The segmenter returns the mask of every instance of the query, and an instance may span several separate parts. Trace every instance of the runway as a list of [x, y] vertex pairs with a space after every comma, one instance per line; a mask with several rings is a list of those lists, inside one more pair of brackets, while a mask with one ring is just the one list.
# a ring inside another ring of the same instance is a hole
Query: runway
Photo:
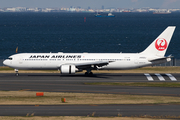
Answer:
[[67, 76], [68, 75], [52, 74], [47, 73], [45, 74], [33, 73], [29, 74], [25, 73], [21, 73], [18, 77], [14, 76], [14, 74], [2, 74], [1, 72], [0, 77], [0, 89], [3, 90], [12, 90], [16, 91], [20, 90], [27, 89], [31, 91], [36, 91], [57, 92], [68, 92], [99, 93], [121, 94], [122, 94], [153, 95], [159, 95], [176, 96], [180, 96], [180, 88], [176, 88], [154, 87], [149, 87], [117, 86], [113, 86], [91, 85], [84, 85], [84, 83], [93, 82], [165, 82], [178, 82], [180, 79], [180, 74], [173, 74], [174, 78], [176, 78], [176, 81], [172, 81], [169, 77], [163, 74], [162, 75], [165, 80], [164, 81], [160, 81], [156, 75], [152, 74], [151, 76], [152, 76], [154, 80], [152, 81], [148, 81], [147, 77], [143, 74], [124, 74], [126, 73], [120, 74], [97, 74], [93, 76], [89, 77], [85, 76], [82, 74], [78, 74]]
[[[85, 82], [145, 82], [179, 82], [180, 78], [180, 74], [160, 74], [156, 73], [152, 74], [145, 73], [145, 74], [140, 73], [136, 74], [137, 73], [131, 74], [127, 73], [110, 73], [112, 74], [106, 73], [97, 74], [88, 77], [83, 74], [67, 75], [62, 75], [55, 73], [21, 73], [18, 77], [11, 73], [0, 73], [0, 90], [11, 91], [11, 90], [15, 91], [22, 90], [36, 91], [53, 92], [67, 92], [90, 93], [98, 93], [121, 94], [144, 95], [150, 95], [175, 96], [180, 97], [180, 88], [153, 87], [142, 87], [124, 86], [90, 85], [84, 85]], [[118, 112], [124, 116], [141, 115], [147, 114], [148, 115], [155, 116], [164, 115], [179, 116], [180, 110], [180, 105], [171, 104], [169, 105], [165, 105], [58, 105], [34, 106], [7, 106], [9, 105], [0, 106], [0, 115], [7, 115], [18, 116], [16, 115], [24, 116], [28, 113], [31, 114], [33, 113], [38, 116], [51, 116], [55, 115], [60, 116], [86, 116], [95, 112], [95, 116], [117, 116]]]
[[0, 109], [0, 116], [25, 116], [28, 114], [30, 117], [33, 113], [33, 116], [92, 116], [93, 113], [95, 117], [102, 116], [118, 116], [118, 114], [123, 116], [123, 117], [127, 116], [131, 117], [132, 116], [142, 116], [146, 115], [155, 116], [164, 116], [168, 115], [173, 116], [179, 116], [179, 109], [180, 105], [150, 105], [146, 104], [148, 105], [54, 105], [48, 106], [50, 105], [34, 106], [31, 105], [27, 106], [22, 106], [18, 105], [8, 106], [6, 105], [2, 106], [1, 104]]

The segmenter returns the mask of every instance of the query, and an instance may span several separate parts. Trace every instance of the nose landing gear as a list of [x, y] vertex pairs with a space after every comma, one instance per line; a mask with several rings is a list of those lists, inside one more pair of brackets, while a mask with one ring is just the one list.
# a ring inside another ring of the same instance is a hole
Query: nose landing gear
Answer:
[[15, 76], [19, 76], [18, 69], [14, 69], [16, 73], [15, 72]]

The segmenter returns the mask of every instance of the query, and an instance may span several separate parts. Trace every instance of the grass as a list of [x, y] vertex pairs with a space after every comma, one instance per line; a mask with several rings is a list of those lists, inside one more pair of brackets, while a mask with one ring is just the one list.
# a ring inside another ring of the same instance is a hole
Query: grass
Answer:
[[157, 66], [159, 67], [146, 67], [134, 69], [128, 70], [104, 70], [100, 71], [102, 70], [96, 71], [94, 72], [97, 73], [102, 73], [100, 72], [107, 73], [180, 73], [180, 67], [161, 67]]
[[[159, 117], [148, 116], [147, 118], [143, 117], [141, 119], [141, 116], [139, 117], [140, 116], [136, 117], [92, 117], [76, 116], [50, 116], [52, 117], [48, 116], [46, 117], [40, 116], [26, 117], [14, 116], [0, 116], [0, 119], [3, 120], [168, 120], [166, 119], [168, 118], [162, 119], [160, 115], [160, 119]], [[167, 119], [169, 120], [171, 120], [171, 119]], [[175, 117], [178, 118], [180, 117]]]
[[111, 83], [113, 82], [109, 83], [111, 82], [96, 82], [92, 83], [83, 83], [86, 85], [110, 85], [114, 86], [112, 85], [117, 86], [139, 86], [154, 87], [180, 87], [180, 83], [178, 82], [172, 83], [174, 82], [152, 82], [154, 83], [146, 82], [117, 82]]
[[[19, 70], [19, 73], [61, 73], [57, 70]], [[2, 66], [4, 67], [0, 67], [0, 73], [15, 73], [15, 72], [13, 68], [8, 68], [10, 67]]]
[[[129, 70], [93, 70], [93, 73], [180, 73], [180, 67], [143, 67], [145, 68], [141, 68]], [[57, 70], [19, 70], [20, 73], [61, 73]], [[3, 66], [5, 67], [0, 67], [0, 73], [14, 73], [14, 69], [7, 67]], [[84, 70], [83, 72], [85, 72]]]
[[3, 66], [4, 67], [0, 67], [0, 71], [13, 71], [15, 69], [7, 67]]
[[[44, 96], [42, 97], [36, 97], [36, 92], [30, 91], [0, 91], [0, 105], [57, 105], [76, 104], [87, 104], [91, 105], [96, 104], [180, 104], [180, 97], [167, 96], [163, 96], [143, 95], [130, 95], [112, 94], [105, 94], [85, 93], [72, 93], [52, 92], [44, 92]], [[66, 98], [66, 102], [64, 103], [61, 102], [61, 98]]]

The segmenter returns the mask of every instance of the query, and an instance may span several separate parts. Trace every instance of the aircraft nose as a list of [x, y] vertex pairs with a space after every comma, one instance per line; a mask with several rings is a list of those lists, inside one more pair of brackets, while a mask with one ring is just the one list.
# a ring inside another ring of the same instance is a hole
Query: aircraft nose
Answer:
[[3, 64], [7, 66], [7, 60], [5, 60], [4, 59]]

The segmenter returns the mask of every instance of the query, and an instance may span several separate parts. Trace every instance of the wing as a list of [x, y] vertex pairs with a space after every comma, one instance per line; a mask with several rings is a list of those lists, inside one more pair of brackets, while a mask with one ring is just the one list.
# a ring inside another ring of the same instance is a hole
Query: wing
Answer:
[[95, 62], [90, 62], [76, 63], [75, 66], [79, 69], [88, 69], [86, 68], [98, 69], [109, 64], [110, 62], [114, 62], [112, 61], [93, 61]]

